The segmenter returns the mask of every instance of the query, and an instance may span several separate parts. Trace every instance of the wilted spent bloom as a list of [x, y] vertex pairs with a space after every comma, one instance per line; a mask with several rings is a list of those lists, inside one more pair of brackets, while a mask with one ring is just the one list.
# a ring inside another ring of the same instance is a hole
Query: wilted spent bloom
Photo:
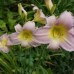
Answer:
[[13, 45], [9, 38], [10, 37], [6, 34], [5, 34], [1, 36], [0, 39], [0, 51], [4, 51], [2, 52], [7, 53], [9, 52], [9, 46], [12, 46]]
[[10, 37], [14, 45], [16, 45], [20, 44], [25, 47], [30, 47], [31, 46], [35, 47], [39, 45], [40, 45], [36, 39], [36, 38], [33, 33], [35, 30], [36, 29], [35, 24], [33, 21], [30, 21], [26, 22], [23, 26], [23, 27], [19, 24], [18, 23], [15, 27], [16, 32], [11, 34]]
[[46, 18], [44, 14], [41, 9], [40, 9], [36, 6], [34, 4], [30, 4], [33, 6], [33, 10], [37, 12], [34, 14], [34, 18], [33, 21], [38, 22], [42, 24], [46, 24]]
[[53, 6], [52, 0], [45, 0], [45, 3], [48, 10], [51, 10]]
[[36, 10], [36, 12], [34, 16], [34, 19], [32, 19], [36, 22], [38, 22], [42, 24], [46, 24], [46, 18], [44, 14], [41, 9], [37, 9], [39, 10]]
[[74, 27], [73, 29], [74, 21], [74, 17], [73, 17], [71, 12], [66, 11], [62, 13], [59, 18], [57, 18], [54, 16], [47, 17], [47, 22], [46, 26], [40, 28], [35, 31], [35, 35], [36, 35], [38, 39], [36, 40], [38, 40], [43, 44], [48, 44], [49, 42], [48, 48], [55, 49], [57, 49], [61, 47], [66, 50], [69, 51], [74, 51], [74, 32], [73, 34], [74, 30], [73, 31]]

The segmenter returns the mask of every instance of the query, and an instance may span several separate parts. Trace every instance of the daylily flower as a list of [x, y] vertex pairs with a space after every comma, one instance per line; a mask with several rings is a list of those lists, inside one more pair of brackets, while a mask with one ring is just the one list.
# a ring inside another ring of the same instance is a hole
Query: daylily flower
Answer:
[[15, 27], [16, 32], [11, 34], [10, 37], [14, 45], [16, 45], [20, 44], [25, 47], [27, 47], [31, 46], [35, 47], [39, 45], [40, 45], [35, 38], [34, 34], [33, 33], [35, 30], [36, 29], [35, 24], [33, 21], [30, 21], [26, 22], [23, 26], [23, 27], [19, 24], [18, 23]]
[[59, 18], [54, 17], [56, 16], [51, 16], [47, 18], [47, 22], [46, 26], [40, 28], [35, 31], [35, 36], [36, 34], [37, 40], [38, 40], [43, 44], [48, 44], [49, 42], [48, 48], [57, 49], [61, 47], [66, 50], [69, 51], [74, 51], [74, 33], [72, 32], [74, 32], [73, 28], [74, 22], [74, 18], [71, 13], [71, 12], [66, 11], [62, 13]]
[[9, 38], [10, 37], [6, 34], [5, 34], [1, 36], [0, 39], [0, 51], [4, 51], [2, 52], [7, 53], [9, 52], [9, 46], [13, 45]]

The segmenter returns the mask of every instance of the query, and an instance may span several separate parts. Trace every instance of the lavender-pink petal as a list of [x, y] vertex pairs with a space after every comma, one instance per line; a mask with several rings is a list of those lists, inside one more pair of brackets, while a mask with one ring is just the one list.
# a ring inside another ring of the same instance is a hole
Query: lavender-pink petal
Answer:
[[15, 33], [10, 34], [10, 40], [12, 41], [13, 45], [17, 45], [21, 43], [20, 42], [18, 38], [18, 33], [15, 32]]
[[19, 24], [18, 23], [15, 27], [16, 32], [18, 33], [22, 31], [22, 26]]
[[49, 27], [42, 27], [38, 29], [34, 32], [35, 39], [38, 41], [40, 42], [38, 43], [47, 44], [50, 42], [50, 38], [48, 37]]
[[60, 15], [60, 16], [57, 22], [60, 24], [66, 25], [65, 26], [69, 29], [71, 29], [73, 25], [74, 21], [74, 17], [73, 17], [71, 12], [65, 11]]
[[35, 30], [35, 23], [33, 21], [29, 21], [27, 22], [23, 25], [23, 29], [26, 30], [31, 30], [31, 31]]

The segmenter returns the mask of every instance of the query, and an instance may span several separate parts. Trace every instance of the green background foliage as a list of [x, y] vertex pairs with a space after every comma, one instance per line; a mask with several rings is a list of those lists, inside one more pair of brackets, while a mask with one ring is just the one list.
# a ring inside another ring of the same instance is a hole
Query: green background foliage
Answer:
[[[46, 47], [46, 45], [42, 45], [36, 48], [30, 47], [32, 48], [26, 48], [22, 47], [20, 45], [16, 46], [10, 47], [10, 52], [7, 54], [6, 54], [2, 52], [0, 52], [0, 74], [73, 74], [74, 68], [74, 52], [69, 52], [62, 50], [64, 49], [55, 50], [57, 51], [53, 50], [48, 50]], [[0, 0], [0, 35], [5, 34], [3, 33], [7, 33], [9, 34], [13, 32], [15, 32], [14, 27], [17, 23], [20, 23], [22, 25], [24, 24], [25, 20], [21, 18], [21, 17], [18, 13], [18, 3], [22, 3], [22, 4], [24, 8], [28, 13], [28, 20], [32, 20], [34, 16], [33, 17], [34, 13], [32, 10], [32, 8], [31, 4], [35, 4], [37, 6], [42, 9], [46, 16], [51, 15], [51, 14], [47, 9], [45, 6], [44, 1], [45, 0]], [[56, 14], [54, 15], [59, 16], [60, 14], [61, 13], [66, 10], [69, 11], [71, 11], [74, 15], [74, 0], [53, 0], [53, 3], [56, 4], [56, 8], [53, 14]], [[37, 26], [41, 24], [39, 23], [35, 24], [37, 25]]]

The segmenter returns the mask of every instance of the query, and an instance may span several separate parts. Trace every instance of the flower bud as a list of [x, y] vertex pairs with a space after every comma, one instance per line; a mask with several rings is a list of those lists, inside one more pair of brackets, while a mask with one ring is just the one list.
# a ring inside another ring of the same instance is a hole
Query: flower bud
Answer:
[[18, 11], [20, 16], [23, 17], [27, 17], [27, 14], [26, 9], [25, 11], [21, 4], [20, 2], [18, 5]]
[[53, 6], [52, 0], [45, 0], [46, 8], [47, 6], [48, 10], [51, 10]]

